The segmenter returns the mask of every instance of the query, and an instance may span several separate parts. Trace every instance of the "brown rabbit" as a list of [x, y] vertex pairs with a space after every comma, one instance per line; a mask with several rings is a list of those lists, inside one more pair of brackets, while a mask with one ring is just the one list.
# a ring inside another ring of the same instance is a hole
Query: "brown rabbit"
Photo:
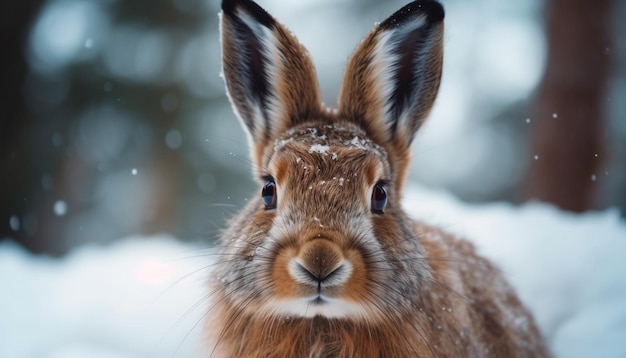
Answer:
[[262, 191], [231, 223], [222, 238], [217, 267], [211, 279], [212, 304], [207, 319], [210, 355], [222, 357], [545, 357], [549, 355], [535, 323], [498, 270], [475, 252], [472, 244], [407, 217], [400, 204], [400, 196], [409, 163], [411, 141], [431, 109], [439, 87], [442, 66], [443, 8], [437, 1], [423, 0], [410, 3], [376, 26], [353, 53], [347, 65], [336, 110], [328, 110], [321, 102], [314, 69], [306, 50], [280, 23], [251, 0], [223, 0], [221, 18], [223, 70], [229, 98], [248, 132], [254, 169]]

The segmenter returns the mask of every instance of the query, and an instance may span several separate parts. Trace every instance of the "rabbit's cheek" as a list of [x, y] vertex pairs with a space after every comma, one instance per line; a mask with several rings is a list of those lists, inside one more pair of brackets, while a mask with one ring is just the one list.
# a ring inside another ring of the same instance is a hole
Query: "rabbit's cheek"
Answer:
[[347, 260], [352, 264], [352, 272], [350, 278], [344, 286], [341, 297], [342, 297], [349, 301], [362, 302], [367, 300], [368, 291], [367, 287], [368, 283], [368, 273], [362, 254], [357, 250], [349, 250], [346, 256]]

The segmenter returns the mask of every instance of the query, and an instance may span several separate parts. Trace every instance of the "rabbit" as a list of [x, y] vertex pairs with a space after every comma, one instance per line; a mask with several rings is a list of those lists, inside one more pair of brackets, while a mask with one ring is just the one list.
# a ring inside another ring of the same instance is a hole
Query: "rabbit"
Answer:
[[289, 31], [252, 0], [223, 0], [220, 18], [223, 76], [231, 103], [247, 134], [253, 171], [261, 191], [231, 221], [221, 235], [215, 267], [209, 280], [211, 300], [205, 321], [208, 355], [219, 357], [549, 357], [549, 352], [533, 319], [495, 266], [477, 254], [471, 243], [408, 217], [401, 206], [401, 195], [409, 163], [411, 142], [429, 113], [437, 95], [442, 71], [444, 12], [442, 5], [435, 0], [419, 0], [408, 4], [374, 27], [350, 56], [343, 77], [336, 109], [327, 109], [321, 100], [315, 71], [307, 51]]

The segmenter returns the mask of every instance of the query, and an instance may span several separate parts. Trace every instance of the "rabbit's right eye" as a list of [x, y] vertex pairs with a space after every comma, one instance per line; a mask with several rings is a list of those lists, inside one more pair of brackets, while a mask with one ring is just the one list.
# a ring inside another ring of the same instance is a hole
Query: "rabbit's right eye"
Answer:
[[277, 200], [276, 185], [274, 180], [271, 179], [267, 181], [262, 190], [262, 200], [265, 206], [265, 210], [275, 209]]

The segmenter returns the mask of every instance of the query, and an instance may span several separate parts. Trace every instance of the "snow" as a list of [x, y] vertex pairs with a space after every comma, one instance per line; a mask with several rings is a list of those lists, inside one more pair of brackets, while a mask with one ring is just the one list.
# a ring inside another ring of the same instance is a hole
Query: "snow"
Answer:
[[18, 217], [14, 215], [12, 215], [9, 220], [9, 224], [10, 228], [14, 231], [18, 231], [20, 229], [21, 223]]
[[362, 149], [367, 149], [367, 140], [359, 138], [360, 137], [355, 136], [352, 140], [347, 143], [344, 144], [349, 145], [350, 145], [350, 147]]
[[205, 268], [211, 259], [206, 250], [201, 250], [196, 246], [184, 245], [169, 237], [152, 237], [148, 238], [128, 238], [110, 247], [87, 246], [77, 249], [63, 260], [30, 255], [13, 243], [0, 242], [0, 286], [3, 293], [0, 297], [0, 357], [13, 358], [27, 357], [58, 358], [89, 357], [105, 358], [158, 357], [200, 357], [201, 330], [203, 310]]
[[53, 210], [56, 216], [64, 216], [67, 212], [67, 204], [62, 200], [58, 200], [54, 203]]
[[626, 334], [626, 261], [623, 257], [626, 250], [626, 223], [617, 210], [579, 214], [566, 213], [546, 204], [532, 203], [519, 207], [503, 203], [475, 206], [464, 205], [449, 196], [414, 188], [405, 198], [406, 207], [413, 216], [468, 238], [474, 242], [480, 252], [498, 264], [532, 312], [557, 357], [626, 357], [626, 346], [622, 342]]
[[329, 147], [328, 145], [314, 144], [309, 148], [308, 152], [311, 153], [318, 153], [326, 155], [329, 151]]
[[[202, 328], [208, 303], [205, 281], [213, 261], [210, 250], [199, 245], [183, 244], [170, 236], [126, 238], [110, 246], [83, 246], [62, 259], [33, 256], [9, 241], [0, 244], [0, 357], [20, 358], [33, 357], [69, 358], [79, 357], [114, 358], [161, 357], [202, 357]], [[403, 202], [411, 215], [473, 240], [479, 251], [499, 265], [535, 316], [556, 357], [625, 357], [626, 347], [622, 341], [626, 334], [626, 263], [623, 256], [626, 251], [626, 223], [615, 210], [577, 215], [560, 211], [548, 205], [535, 203], [518, 206], [502, 203], [474, 206], [461, 203], [448, 195], [418, 188], [410, 188]]]

